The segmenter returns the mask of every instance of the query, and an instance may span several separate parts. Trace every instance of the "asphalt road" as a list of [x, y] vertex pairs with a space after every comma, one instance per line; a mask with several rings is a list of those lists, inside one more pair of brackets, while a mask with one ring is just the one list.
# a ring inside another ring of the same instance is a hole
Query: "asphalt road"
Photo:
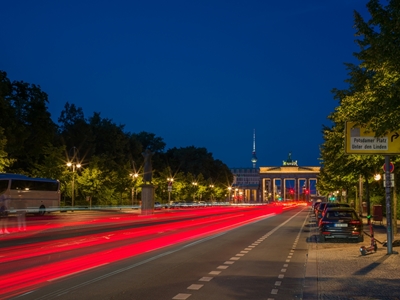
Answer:
[[[302, 299], [308, 248], [308, 240], [309, 234], [307, 230], [309, 210], [305, 207], [297, 207], [285, 211], [281, 214], [267, 216], [256, 221], [231, 230], [217, 232], [212, 235], [203, 236], [198, 239], [178, 243], [130, 257], [129, 252], [125, 259], [111, 262], [67, 276], [54, 279], [37, 285], [35, 289], [18, 296], [14, 299], [166, 299], [216, 299], [220, 300], [231, 299]], [[103, 245], [94, 243], [92, 251], [105, 256], [110, 249]], [[125, 248], [128, 240], [121, 241], [113, 246], [133, 252], [135, 248]], [[82, 234], [82, 231], [64, 229], [65, 235]], [[79, 248], [64, 255], [84, 255]], [[50, 255], [59, 255], [55, 253], [41, 256], [43, 265]], [[103, 226], [96, 226], [96, 231], [101, 231]], [[157, 240], [158, 235], [154, 235], [153, 239]], [[12, 268], [12, 261], [7, 267]], [[98, 261], [105, 257], [97, 257]], [[100, 252], [98, 247], [103, 247]]]

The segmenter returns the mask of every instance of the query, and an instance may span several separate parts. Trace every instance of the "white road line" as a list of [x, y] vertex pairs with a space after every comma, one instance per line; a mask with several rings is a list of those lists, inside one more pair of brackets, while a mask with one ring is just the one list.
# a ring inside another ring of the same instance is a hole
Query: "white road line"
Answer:
[[187, 299], [192, 295], [190, 294], [185, 294], [182, 293], [178, 294], [174, 297], [171, 299], [176, 300], [183, 300]]
[[220, 271], [212, 271], [208, 273], [211, 275], [218, 275], [222, 272]]
[[200, 289], [205, 285], [201, 284], [194, 284], [190, 285], [187, 289], [192, 290], [198, 290]]
[[225, 265], [221, 265], [216, 268], [218, 269], [226, 269], [230, 267]]
[[225, 262], [223, 263], [225, 264], [234, 264], [234, 261], [227, 261]]
[[214, 278], [212, 277], [203, 277], [199, 279], [199, 281], [203, 281], [208, 282], [212, 280]]

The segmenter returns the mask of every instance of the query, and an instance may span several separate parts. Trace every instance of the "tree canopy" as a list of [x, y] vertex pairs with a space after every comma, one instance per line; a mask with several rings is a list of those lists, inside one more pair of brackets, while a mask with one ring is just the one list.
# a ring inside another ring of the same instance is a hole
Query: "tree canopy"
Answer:
[[370, 0], [367, 5], [370, 16], [370, 20], [364, 20], [360, 13], [354, 12], [355, 25], [357, 41], [360, 51], [353, 54], [359, 62], [358, 64], [345, 63], [349, 76], [345, 81], [349, 87], [343, 90], [333, 89], [333, 96], [340, 103], [329, 116], [333, 125], [329, 127], [325, 126], [322, 131], [324, 142], [321, 146], [320, 157], [323, 166], [318, 182], [318, 189], [324, 193], [328, 193], [337, 190], [347, 190], [357, 185], [360, 175], [367, 185], [372, 182], [374, 173], [379, 172], [384, 162], [384, 157], [380, 155], [349, 155], [345, 154], [344, 142], [345, 138], [345, 123], [351, 121], [375, 133], [376, 138], [400, 129], [400, 116], [398, 112], [400, 108], [400, 83], [399, 79], [400, 53], [400, 1], [396, 0], [388, 1], [386, 7], [377, 0]]
[[[64, 203], [69, 203], [72, 193], [70, 184], [72, 176], [76, 176], [75, 193], [78, 202], [85, 203], [87, 197], [91, 198], [94, 204], [105, 205], [120, 204], [141, 192], [140, 188], [143, 172], [143, 159], [142, 152], [147, 149], [153, 152], [153, 175], [157, 200], [166, 198], [167, 178], [174, 178], [173, 197], [184, 200], [193, 198], [193, 179], [198, 183], [195, 193], [205, 197], [211, 194], [209, 186], [213, 185], [213, 193], [222, 199], [227, 186], [232, 182], [233, 176], [226, 165], [212, 156], [205, 148], [190, 147], [165, 149], [166, 145], [163, 138], [149, 132], [130, 133], [125, 131], [125, 125], [116, 125], [113, 120], [102, 117], [99, 112], [94, 112], [92, 116], [86, 117], [81, 108], [72, 103], [67, 102], [60, 114], [56, 124], [51, 118], [47, 105], [49, 101], [48, 96], [38, 85], [17, 81], [11, 82], [4, 71], [0, 71], [0, 172], [18, 173], [33, 176], [60, 179]], [[67, 167], [67, 162], [80, 163], [82, 167], [73, 169]], [[131, 175], [137, 173], [137, 178]]]

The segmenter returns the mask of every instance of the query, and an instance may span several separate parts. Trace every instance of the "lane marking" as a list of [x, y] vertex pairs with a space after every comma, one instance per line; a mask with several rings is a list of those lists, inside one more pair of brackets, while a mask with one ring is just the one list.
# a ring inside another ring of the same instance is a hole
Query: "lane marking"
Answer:
[[199, 279], [199, 281], [203, 281], [208, 282], [212, 280], [214, 278], [212, 277], [203, 277]]
[[208, 273], [211, 275], [218, 275], [222, 272], [220, 271], [212, 271]]
[[202, 284], [192, 284], [186, 289], [193, 290], [197, 290], [201, 289], [204, 285]]
[[178, 300], [183, 300], [187, 299], [192, 295], [190, 294], [185, 294], [182, 293], [178, 294], [174, 297], [171, 299]]
[[229, 268], [229, 266], [221, 265], [216, 268], [218, 269], [225, 269]]

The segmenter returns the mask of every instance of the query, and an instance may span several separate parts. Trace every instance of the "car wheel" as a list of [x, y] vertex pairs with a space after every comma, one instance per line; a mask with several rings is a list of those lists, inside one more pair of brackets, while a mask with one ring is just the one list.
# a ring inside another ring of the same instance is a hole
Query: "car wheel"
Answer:
[[325, 240], [325, 236], [321, 234], [319, 237], [319, 242], [323, 243], [327, 240]]

